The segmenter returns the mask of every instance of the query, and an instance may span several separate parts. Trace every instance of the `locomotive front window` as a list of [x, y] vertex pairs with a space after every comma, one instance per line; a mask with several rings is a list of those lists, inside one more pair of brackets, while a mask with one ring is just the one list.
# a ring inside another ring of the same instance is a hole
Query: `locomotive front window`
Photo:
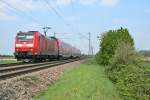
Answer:
[[34, 34], [18, 34], [17, 36], [17, 40], [20, 41], [33, 41], [34, 37]]

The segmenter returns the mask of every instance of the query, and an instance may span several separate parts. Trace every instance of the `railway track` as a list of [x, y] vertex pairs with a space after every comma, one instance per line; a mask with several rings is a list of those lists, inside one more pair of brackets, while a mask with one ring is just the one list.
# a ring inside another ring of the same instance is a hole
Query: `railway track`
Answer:
[[0, 80], [2, 80], [18, 76], [24, 74], [36, 71], [43, 69], [49, 68], [51, 67], [60, 65], [76, 61], [80, 60], [83, 58], [80, 58], [76, 59], [71, 59], [65, 60], [55, 61], [40, 63], [26, 64], [22, 63], [24, 64], [19, 63], [17, 64], [13, 64], [6, 66], [6, 63], [5, 66], [1, 67], [0, 68]]
[[14, 66], [26, 64], [27, 63], [23, 63], [19, 62], [20, 63], [10, 63], [4, 64], [0, 64], [0, 67], [5, 67]]
[[[34, 64], [32, 63], [37, 64], [39, 63], [35, 62], [27, 62], [29, 63], [23, 62], [19, 62], [17, 63], [12, 63], [0, 64], [0, 67], [8, 67], [12, 66], [25, 65]], [[52, 61], [57, 61], [57, 59], [56, 59]], [[64, 60], [66, 59], [62, 59], [60, 60]], [[48, 62], [48, 61], [47, 60], [47, 62]]]

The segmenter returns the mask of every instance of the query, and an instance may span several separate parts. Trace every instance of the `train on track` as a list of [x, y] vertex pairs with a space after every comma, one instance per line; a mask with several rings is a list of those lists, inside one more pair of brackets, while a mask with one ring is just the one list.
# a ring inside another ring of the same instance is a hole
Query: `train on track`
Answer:
[[81, 51], [78, 49], [72, 46], [71, 45], [64, 42], [57, 38], [53, 37], [48, 37], [44, 35], [37, 31], [30, 31], [28, 32], [18, 32], [15, 41], [15, 54], [14, 52], [15, 58], [19, 61], [23, 61], [27, 60], [32, 61], [37, 61], [50, 60], [63, 58], [80, 57], [81, 55]]

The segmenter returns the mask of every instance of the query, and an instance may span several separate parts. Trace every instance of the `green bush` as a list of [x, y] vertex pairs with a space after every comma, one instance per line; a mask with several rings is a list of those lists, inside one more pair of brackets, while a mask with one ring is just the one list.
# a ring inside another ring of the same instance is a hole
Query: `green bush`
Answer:
[[150, 73], [150, 69], [143, 66], [141, 62], [142, 58], [142, 56], [137, 52], [136, 51], [134, 47], [134, 42], [131, 36], [127, 30], [122, 28], [121, 29], [104, 33], [101, 38], [100, 46], [100, 50], [96, 55], [96, 59], [99, 64], [107, 65], [105, 68], [106, 73], [111, 81], [115, 84], [123, 100], [150, 100], [150, 78], [149, 80]]
[[[141, 57], [134, 49], [130, 44], [121, 43], [119, 47], [117, 48], [113, 57], [112, 58], [111, 65], [106, 68], [106, 72], [110, 80], [115, 84], [116, 84], [117, 89], [118, 89], [121, 96], [124, 100], [149, 100], [150, 98], [150, 94], [149, 96], [150, 91], [150, 87], [149, 83], [150, 81], [148, 81], [149, 78], [147, 77], [149, 72], [150, 72], [149, 70], [145, 71], [147, 70], [142, 66], [141, 61]], [[146, 73], [148, 74], [145, 74]]]
[[136, 65], [142, 62], [142, 57], [143, 59], [142, 55], [141, 55], [137, 52], [136, 51], [132, 45], [130, 44], [128, 44], [123, 42], [121, 43], [120, 43], [116, 49], [116, 50], [113, 56], [110, 61], [111, 66], [114, 66], [120, 64], [124, 65], [135, 64]]
[[140, 68], [135, 65], [118, 65], [119, 69], [117, 70], [108, 71], [107, 69], [107, 72], [108, 76], [113, 83], [117, 85], [116, 86], [122, 99], [127, 100], [150, 100], [150, 86], [149, 82], [150, 82], [148, 77], [146, 77], [145, 73], [145, 69]]
[[110, 64], [110, 60], [113, 56], [116, 50], [116, 49], [121, 42], [127, 43], [132, 45], [133, 46], [134, 46], [134, 42], [133, 39], [129, 33], [127, 29], [120, 28], [122, 29], [115, 30], [111, 30], [105, 33], [104, 32], [100, 39], [100, 50], [97, 54], [96, 60], [97, 58], [98, 63], [105, 65], [109, 65]]
[[143, 99], [144, 93], [144, 71], [140, 68], [136, 67], [138, 66], [132, 65], [126, 65], [126, 66], [121, 68], [119, 72], [116, 74], [120, 77], [117, 80], [116, 85], [118, 89], [120, 94], [122, 97], [123, 98], [126, 100], [145, 100]]

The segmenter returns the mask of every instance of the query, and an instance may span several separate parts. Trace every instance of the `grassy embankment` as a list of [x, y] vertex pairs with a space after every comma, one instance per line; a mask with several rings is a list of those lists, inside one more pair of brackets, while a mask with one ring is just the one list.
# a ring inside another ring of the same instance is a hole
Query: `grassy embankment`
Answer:
[[107, 77], [105, 74], [104, 69], [104, 67], [102, 66], [97, 65], [95, 62], [90, 61], [87, 63], [88, 62], [79, 65], [72, 70], [70, 71], [65, 72], [63, 76], [61, 77], [59, 81], [57, 81], [54, 85], [50, 86], [49, 86], [48, 90], [41, 93], [37, 96], [34, 98], [37, 100], [120, 100], [120, 99], [114, 85], [111, 82]]
[[12, 63], [17, 62], [15, 58], [13, 57], [0, 57], [0, 64]]

